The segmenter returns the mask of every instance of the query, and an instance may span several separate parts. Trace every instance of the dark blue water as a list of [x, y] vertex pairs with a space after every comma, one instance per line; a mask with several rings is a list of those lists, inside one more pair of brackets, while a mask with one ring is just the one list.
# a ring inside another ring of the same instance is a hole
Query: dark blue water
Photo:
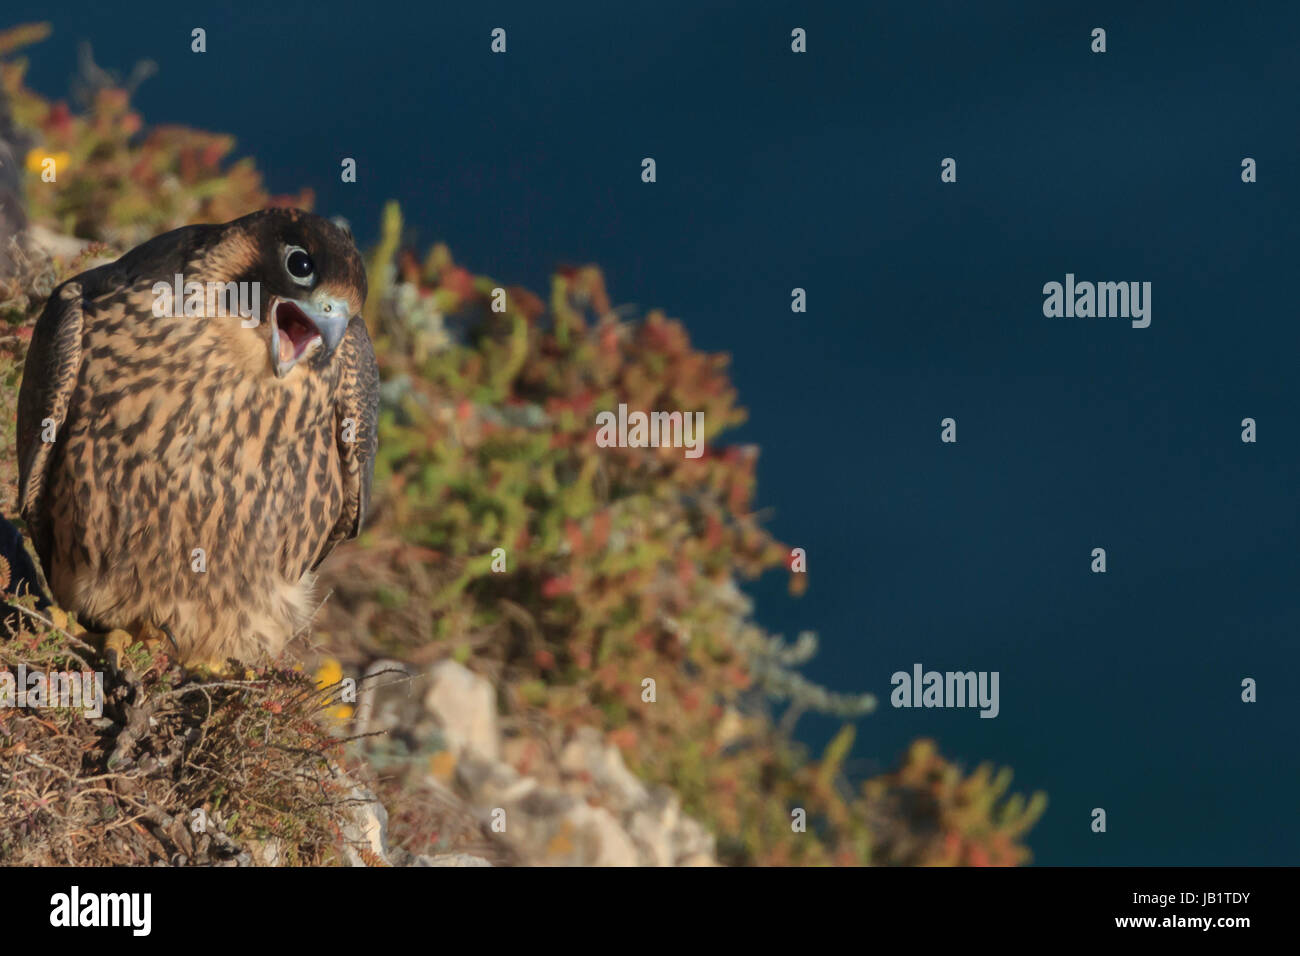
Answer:
[[[373, 240], [383, 200], [398, 198], [422, 245], [443, 238], [470, 269], [542, 290], [555, 263], [600, 262], [615, 301], [662, 307], [685, 321], [701, 348], [727, 351], [752, 422], [734, 437], [762, 445], [758, 496], [778, 537], [809, 550], [810, 591], [794, 600], [777, 574], [755, 586], [760, 620], [777, 632], [819, 631], [823, 649], [806, 673], [840, 691], [873, 690], [884, 706], [860, 725], [853, 770], [867, 774], [890, 766], [914, 736], [929, 735], [969, 767], [984, 759], [1015, 767], [1017, 788], [1048, 790], [1052, 807], [1029, 841], [1043, 864], [1297, 863], [1296, 651], [1300, 569], [1297, 270], [1300, 181], [1300, 9], [1297, 5], [1004, 3], [732, 4], [691, 3], [469, 4], [417, 12], [340, 2], [260, 4], [247, 20], [162, 2], [78, 12], [20, 1], [7, 20], [54, 19], [56, 35], [33, 52], [32, 84], [50, 95], [66, 91], [78, 39], [92, 39], [100, 64], [124, 71], [144, 57], [161, 66], [136, 99], [146, 118], [235, 133], [278, 192], [312, 186], [321, 212], [348, 216], [362, 241]], [[889, 708], [890, 675], [913, 665], [1000, 672], [1001, 714]], [[1152, 282], [1152, 326], [1134, 330], [1125, 319], [1045, 319], [1042, 286], [1071, 272], [1081, 280]], [[805, 717], [800, 733], [820, 747], [837, 725]], [[509, 53], [489, 55], [489, 31], [506, 27]], [[359, 160], [359, 182], [339, 183], [341, 157]], [[192, 27], [208, 29], [208, 54], [188, 52]], [[809, 53], [788, 52], [792, 27], [808, 30]], [[940, 419], [958, 420], [957, 445], [939, 443]], [[792, 287], [808, 289], [808, 314], [790, 313]], [[957, 158], [958, 183], [940, 184], [939, 161]], [[1108, 810], [1108, 833], [1089, 832], [1091, 808]], [[1107, 549], [1108, 573], [1089, 573], [1092, 548]], [[1240, 702], [1240, 680], [1258, 680], [1259, 703]], [[657, 159], [658, 183], [640, 183], [642, 157]], [[1257, 419], [1259, 443], [1240, 442], [1240, 421]], [[1090, 53], [1090, 31], [1107, 29], [1108, 53]], [[1244, 156], [1258, 160], [1258, 183], [1240, 182]]]

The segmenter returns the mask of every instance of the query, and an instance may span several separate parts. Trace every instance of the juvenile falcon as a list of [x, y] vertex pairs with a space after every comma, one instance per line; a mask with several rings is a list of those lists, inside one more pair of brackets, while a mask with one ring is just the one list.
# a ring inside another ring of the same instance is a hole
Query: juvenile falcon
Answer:
[[220, 666], [229, 657], [252, 662], [263, 650], [274, 657], [309, 618], [313, 572], [339, 541], [357, 535], [368, 506], [376, 445], [379, 372], [361, 312], [366, 294], [365, 268], [349, 234], [325, 219], [298, 210], [268, 209], [222, 225], [193, 225], [158, 236], [111, 263], [82, 274], [57, 287], [35, 328], [18, 397], [20, 508], [55, 600], [91, 631], [112, 632], [118, 647], [130, 636], [169, 637], [183, 664]]

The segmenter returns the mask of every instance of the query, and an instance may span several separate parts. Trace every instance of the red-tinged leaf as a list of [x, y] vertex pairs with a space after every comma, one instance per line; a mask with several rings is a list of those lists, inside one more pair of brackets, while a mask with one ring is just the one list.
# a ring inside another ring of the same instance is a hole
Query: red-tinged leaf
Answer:
[[586, 552], [585, 541], [581, 528], [577, 522], [572, 519], [566, 519], [565, 526], [565, 533], [572, 555], [576, 558], [584, 557]]
[[541, 589], [543, 597], [550, 599], [573, 593], [573, 583], [571, 577], [567, 575], [549, 578], [544, 581]]
[[591, 542], [593, 550], [599, 551], [606, 546], [611, 530], [612, 520], [608, 510], [601, 510], [592, 516], [591, 523]]
[[469, 298], [474, 292], [473, 277], [465, 268], [457, 266], [453, 266], [443, 272], [440, 284], [463, 298]]

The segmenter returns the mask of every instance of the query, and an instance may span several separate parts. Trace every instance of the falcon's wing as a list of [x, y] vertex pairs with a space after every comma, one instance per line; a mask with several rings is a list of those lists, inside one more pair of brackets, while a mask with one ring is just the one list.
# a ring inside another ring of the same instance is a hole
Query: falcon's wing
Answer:
[[359, 317], [352, 321], [339, 348], [342, 373], [335, 405], [336, 438], [344, 496], [342, 510], [311, 568], [315, 570], [339, 542], [357, 536], [369, 507], [377, 442], [377, 426], [379, 399], [379, 377], [375, 354], [363, 320]]
[[[50, 560], [51, 536], [44, 496], [47, 473], [57, 444], [57, 429], [61, 429], [68, 413], [68, 405], [77, 380], [82, 357], [83, 291], [80, 282], [72, 281], [61, 285], [51, 297], [37, 322], [27, 356], [18, 400], [17, 447], [19, 466], [19, 509], [48, 576]], [[52, 420], [56, 429], [56, 442], [43, 441], [43, 421]]]
[[48, 577], [52, 534], [45, 497], [46, 480], [59, 443], [42, 442], [43, 421], [50, 418], [61, 431], [82, 362], [82, 336], [86, 305], [107, 292], [132, 286], [152, 275], [170, 276], [182, 271], [183, 266], [200, 246], [219, 237], [221, 226], [198, 225], [179, 228], [145, 242], [117, 260], [87, 271], [57, 287], [37, 322], [27, 356], [19, 395], [17, 448], [20, 474], [19, 508]]

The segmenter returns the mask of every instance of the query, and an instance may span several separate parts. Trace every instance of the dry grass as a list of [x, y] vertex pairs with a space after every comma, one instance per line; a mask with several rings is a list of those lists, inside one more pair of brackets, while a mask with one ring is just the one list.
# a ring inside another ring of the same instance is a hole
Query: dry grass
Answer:
[[205, 682], [189, 679], [165, 657], [151, 657], [140, 644], [132, 648], [121, 670], [105, 667], [81, 641], [50, 626], [35, 626], [0, 644], [0, 663], [10, 671], [103, 669], [104, 676], [103, 717], [96, 719], [77, 709], [0, 708], [0, 865], [46, 865], [155, 864], [234, 865], [275, 860], [308, 866], [338, 861], [353, 783], [342, 771], [345, 741], [330, 734], [323, 713], [337, 703], [330, 688], [317, 690], [310, 679], [296, 671], [262, 668], [242, 680]]

